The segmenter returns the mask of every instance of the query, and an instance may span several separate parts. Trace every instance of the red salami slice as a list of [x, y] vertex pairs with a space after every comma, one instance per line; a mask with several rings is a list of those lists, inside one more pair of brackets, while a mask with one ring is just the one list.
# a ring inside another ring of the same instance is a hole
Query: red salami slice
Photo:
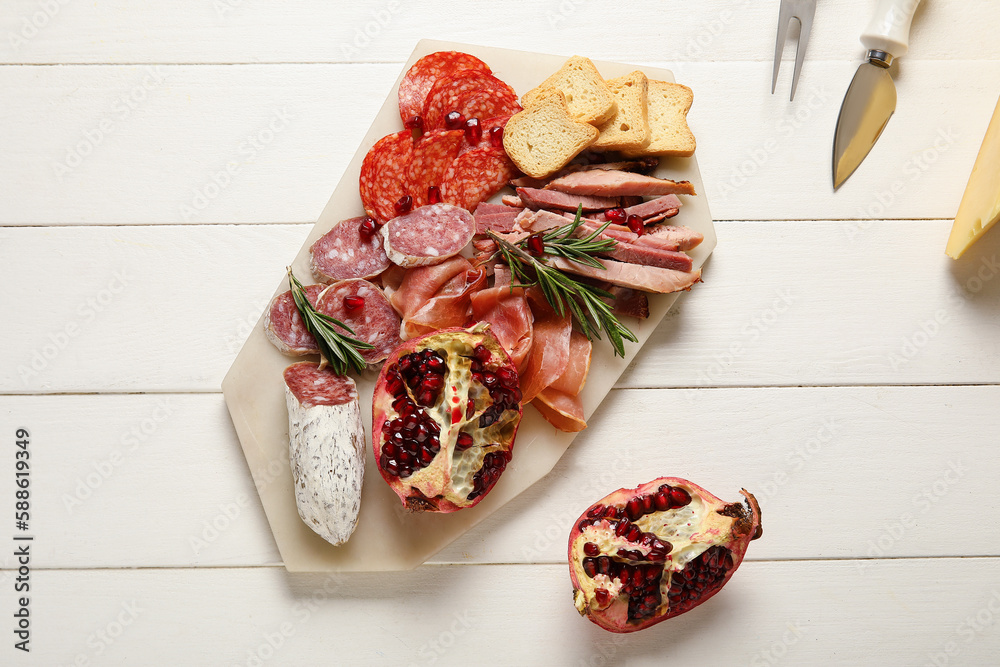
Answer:
[[342, 405], [356, 400], [358, 396], [355, 382], [349, 377], [335, 374], [329, 367], [320, 370], [315, 362], [300, 362], [288, 366], [283, 373], [285, 382], [289, 390], [302, 406], [307, 408], [319, 405], [331, 406]]
[[487, 73], [491, 71], [488, 65], [476, 57], [465, 53], [453, 51], [445, 51], [430, 54], [419, 59], [406, 73], [400, 83], [398, 91], [400, 116], [404, 122], [412, 116], [422, 114], [427, 96], [436, 81], [462, 70], [477, 70]]
[[414, 201], [414, 208], [428, 204], [428, 187], [440, 185], [446, 172], [457, 155], [465, 141], [465, 132], [461, 130], [432, 130], [421, 137], [414, 146], [413, 156], [408, 174], [407, 188]]
[[[306, 328], [292, 297], [291, 291], [287, 291], [273, 298], [265, 314], [264, 329], [269, 340], [282, 353], [294, 356], [299, 356], [319, 353], [314, 337]], [[308, 301], [315, 306], [320, 293], [325, 289], [327, 285], [310, 285], [305, 287], [304, 291]]]
[[[488, 73], [474, 70], [464, 70], [438, 80], [433, 86], [428, 94], [424, 108], [424, 122], [427, 129], [443, 128], [445, 115], [454, 110], [459, 110], [465, 100], [471, 97], [493, 96], [499, 99], [498, 106], [501, 110], [497, 112], [473, 113], [474, 117], [484, 118], [503, 114], [505, 109], [515, 109], [517, 102], [517, 95], [510, 86]], [[483, 101], [482, 109], [487, 109]]]
[[365, 217], [359, 217], [341, 221], [310, 247], [312, 272], [318, 281], [327, 282], [357, 278], [375, 277], [391, 265], [381, 244], [381, 240], [377, 233], [365, 239], [360, 232], [360, 226]]
[[395, 216], [394, 206], [397, 201], [406, 194], [406, 176], [413, 154], [413, 143], [411, 130], [404, 130], [397, 133], [388, 135], [379, 140], [367, 153], [362, 164], [360, 176], [360, 195], [365, 211], [371, 216], [382, 222]]
[[463, 114], [466, 118], [479, 118], [484, 131], [484, 138], [488, 139], [484, 119], [491, 120], [502, 117], [504, 125], [510, 116], [522, 110], [516, 96], [512, 97], [502, 94], [498, 95], [493, 90], [483, 90], [465, 97], [459, 101], [456, 110]]
[[[462, 154], [472, 149], [482, 147], [486, 148], [491, 147], [499, 151], [503, 152], [502, 135], [503, 129], [512, 114], [508, 114], [485, 119], [480, 119], [481, 137], [479, 142], [473, 144], [468, 141], [468, 133], [466, 133], [466, 140], [462, 145], [459, 154]], [[500, 133], [494, 140], [493, 130], [499, 128]]]
[[475, 232], [475, 220], [468, 211], [458, 207], [443, 203], [421, 207], [387, 222], [379, 232], [385, 240], [386, 252], [391, 261], [404, 268], [438, 264], [459, 253], [471, 240]]
[[454, 161], [446, 174], [441, 187], [443, 201], [471, 210], [501, 190], [518, 171], [506, 154], [491, 147], [480, 147], [464, 153]]
[[391, 351], [401, 343], [400, 334], [401, 320], [382, 291], [375, 285], [367, 281], [358, 279], [342, 281], [334, 284], [324, 291], [317, 304], [317, 310], [346, 324], [353, 332], [352, 337], [374, 345], [374, 349], [361, 351], [361, 355], [369, 364], [385, 360]]

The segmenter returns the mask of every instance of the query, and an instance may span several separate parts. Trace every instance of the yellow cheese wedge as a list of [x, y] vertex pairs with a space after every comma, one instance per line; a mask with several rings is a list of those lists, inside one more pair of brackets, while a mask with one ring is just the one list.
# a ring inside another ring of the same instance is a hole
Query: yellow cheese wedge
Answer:
[[951, 257], [957, 259], [977, 240], [991, 228], [1000, 218], [1000, 101], [999, 99], [975, 163], [966, 189], [959, 207], [945, 252]]

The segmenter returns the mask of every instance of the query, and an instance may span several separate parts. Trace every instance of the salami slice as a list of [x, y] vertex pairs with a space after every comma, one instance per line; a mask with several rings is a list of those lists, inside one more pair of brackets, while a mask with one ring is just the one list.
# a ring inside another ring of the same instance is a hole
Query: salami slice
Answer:
[[284, 372], [286, 403], [288, 414], [289, 458], [298, 513], [304, 523], [326, 541], [337, 546], [347, 541], [357, 525], [364, 473], [364, 456], [365, 436], [356, 386], [351, 378], [335, 374], [328, 368], [320, 370], [315, 363], [304, 362], [288, 366]]
[[[443, 127], [445, 116], [450, 112], [459, 109], [469, 97], [492, 96], [498, 98], [497, 108], [502, 109], [495, 113], [474, 113], [472, 117], [486, 118], [504, 114], [503, 109], [517, 109], [517, 95], [509, 85], [489, 73], [473, 70], [464, 70], [436, 81], [428, 94], [424, 108], [424, 120], [425, 128], [432, 129]], [[486, 109], [486, 102], [480, 102], [482, 109]]]
[[323, 282], [332, 282], [346, 279], [375, 277], [391, 265], [381, 245], [381, 240], [376, 233], [367, 238], [361, 235], [360, 226], [364, 218], [358, 217], [341, 221], [311, 246], [311, 268], [316, 280]]
[[432, 130], [423, 135], [415, 144], [411, 164], [408, 173], [407, 189], [414, 201], [414, 208], [428, 204], [428, 189], [431, 185], [440, 187], [443, 177], [465, 142], [465, 132], [461, 130]]
[[421, 207], [409, 213], [390, 220], [380, 230], [387, 255], [392, 262], [405, 268], [438, 264], [459, 253], [471, 240], [475, 232], [475, 220], [467, 210], [447, 204], [436, 204]]
[[498, 95], [493, 90], [483, 90], [462, 98], [455, 109], [461, 113], [467, 118], [479, 118], [484, 129], [484, 138], [488, 139], [484, 119], [489, 120], [496, 118], [503, 118], [505, 124], [507, 118], [522, 110], [517, 98], [502, 94]]
[[364, 280], [356, 279], [342, 281], [329, 286], [320, 297], [316, 307], [318, 311], [342, 322], [352, 330], [351, 337], [373, 345], [374, 349], [360, 351], [362, 357], [370, 364], [385, 360], [391, 351], [402, 342], [399, 336], [401, 320], [382, 291], [376, 285]]
[[[307, 329], [294, 302], [291, 291], [287, 291], [273, 298], [265, 314], [264, 329], [269, 340], [278, 350], [287, 355], [300, 356], [319, 353], [315, 339]], [[309, 302], [315, 306], [319, 295], [327, 285], [309, 285], [303, 289]]]
[[412, 116], [422, 114], [426, 97], [437, 80], [463, 70], [475, 70], [491, 73], [489, 66], [479, 59], [469, 54], [453, 51], [434, 52], [419, 59], [406, 73], [400, 83], [398, 92], [400, 116], [404, 122]]
[[470, 210], [500, 191], [518, 171], [506, 154], [488, 146], [474, 149], [460, 155], [452, 164], [445, 176], [441, 187], [443, 201]]
[[362, 163], [359, 186], [362, 203], [366, 212], [379, 221], [383, 222], [395, 216], [394, 204], [406, 194], [406, 175], [412, 159], [413, 151], [412, 133], [408, 129], [383, 137], [369, 150]]

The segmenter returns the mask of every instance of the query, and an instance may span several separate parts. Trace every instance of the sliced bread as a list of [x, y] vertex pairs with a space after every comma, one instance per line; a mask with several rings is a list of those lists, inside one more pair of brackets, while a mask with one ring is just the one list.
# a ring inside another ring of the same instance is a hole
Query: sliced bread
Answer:
[[616, 100], [592, 61], [585, 57], [573, 56], [564, 63], [562, 67], [536, 88], [525, 93], [521, 101], [525, 108], [532, 106], [553, 90], [558, 90], [563, 93], [571, 115], [575, 120], [599, 125], [612, 118], [616, 110]]
[[605, 81], [617, 100], [617, 110], [612, 118], [598, 127], [600, 135], [590, 148], [597, 150], [633, 151], [642, 149], [648, 144], [650, 137], [647, 106], [648, 83], [647, 78], [642, 72], [637, 70], [625, 76]]
[[595, 141], [599, 133], [595, 126], [574, 120], [569, 113], [567, 104], [562, 91], [552, 91], [547, 95], [538, 98], [533, 105], [514, 115], [508, 120], [503, 133], [504, 150], [523, 173], [536, 178], [543, 178], [559, 170], [584, 149]]
[[693, 92], [685, 85], [653, 80], [648, 80], [648, 119], [650, 127], [650, 142], [642, 149], [622, 151], [630, 156], [691, 156], [695, 152], [696, 144], [695, 138], [688, 125], [686, 117], [693, 100]]

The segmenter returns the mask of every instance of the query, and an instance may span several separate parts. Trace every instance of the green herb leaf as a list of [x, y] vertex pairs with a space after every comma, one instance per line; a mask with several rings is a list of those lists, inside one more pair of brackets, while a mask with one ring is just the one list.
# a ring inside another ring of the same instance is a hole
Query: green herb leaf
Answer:
[[344, 375], [350, 368], [360, 373], [365, 370], [367, 363], [358, 351], [372, 349], [373, 345], [345, 335], [334, 327], [339, 327], [350, 334], [354, 334], [353, 330], [341, 321], [317, 311], [307, 298], [302, 284], [293, 274], [289, 266], [287, 272], [293, 300], [308, 330], [315, 338], [324, 364], [329, 364], [335, 373]]

